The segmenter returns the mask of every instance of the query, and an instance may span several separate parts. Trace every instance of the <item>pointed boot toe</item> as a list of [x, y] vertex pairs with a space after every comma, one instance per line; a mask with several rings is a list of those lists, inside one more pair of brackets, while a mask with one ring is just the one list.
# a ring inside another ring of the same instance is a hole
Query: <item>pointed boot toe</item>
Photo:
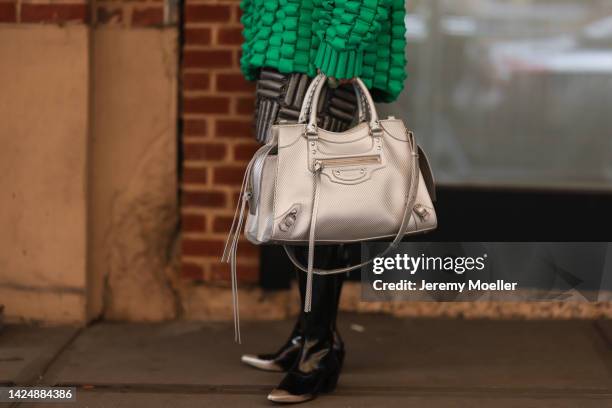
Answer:
[[241, 356], [241, 362], [254, 368], [266, 371], [275, 372], [281, 372], [286, 371], [280, 365], [276, 363], [274, 359], [267, 359], [263, 357], [255, 355], [250, 354], [246, 354]]
[[308, 401], [314, 398], [313, 394], [298, 395], [294, 395], [285, 390], [279, 389], [275, 389], [271, 391], [267, 398], [268, 400], [276, 403], [287, 404], [292, 404], [304, 402]]

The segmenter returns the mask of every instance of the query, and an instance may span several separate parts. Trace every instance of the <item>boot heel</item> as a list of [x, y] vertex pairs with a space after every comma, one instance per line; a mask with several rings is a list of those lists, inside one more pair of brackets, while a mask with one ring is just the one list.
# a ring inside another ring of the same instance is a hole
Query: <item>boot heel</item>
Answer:
[[337, 385], [340, 373], [340, 370], [336, 370], [335, 372], [330, 375], [327, 379], [325, 379], [320, 388], [320, 392], [323, 393], [329, 393], [334, 391]]

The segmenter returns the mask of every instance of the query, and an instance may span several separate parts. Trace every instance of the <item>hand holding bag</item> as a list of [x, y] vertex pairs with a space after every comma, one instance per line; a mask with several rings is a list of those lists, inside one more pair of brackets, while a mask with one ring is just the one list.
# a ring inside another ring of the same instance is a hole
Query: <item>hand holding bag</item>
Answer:
[[[317, 106], [320, 94], [327, 81], [325, 75], [319, 75], [311, 82], [297, 124], [279, 124], [271, 128], [267, 143], [258, 150], [247, 167], [241, 191], [241, 202], [237, 209], [222, 259], [231, 263], [236, 338], [240, 342], [235, 258], [247, 203], [249, 208], [245, 230], [246, 239], [256, 244], [283, 244], [294, 265], [308, 273], [305, 306], [306, 313], [311, 309], [312, 274], [344, 273], [364, 266], [372, 261], [349, 267], [330, 270], [318, 270], [313, 267], [313, 256], [316, 243], [344, 243], [388, 239], [393, 240], [382, 256], [397, 245], [405, 235], [426, 232], [436, 228], [437, 220], [432, 201], [435, 197], [433, 177], [425, 155], [417, 145], [413, 133], [407, 130], [402, 121], [391, 117], [380, 121], [371, 96], [361, 80], [356, 78], [354, 86], [359, 102], [359, 123], [352, 129], [338, 133], [317, 128]], [[308, 245], [308, 264], [305, 268], [294, 256], [291, 245]]]

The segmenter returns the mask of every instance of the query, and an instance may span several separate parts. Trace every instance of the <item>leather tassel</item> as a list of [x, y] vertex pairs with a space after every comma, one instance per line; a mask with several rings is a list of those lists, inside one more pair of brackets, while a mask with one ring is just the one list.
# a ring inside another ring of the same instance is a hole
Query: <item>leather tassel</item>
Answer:
[[239, 305], [237, 279], [237, 272], [236, 257], [238, 245], [245, 218], [244, 214], [246, 209], [246, 205], [251, 197], [251, 192], [247, 190], [249, 181], [254, 163], [259, 156], [268, 154], [272, 149], [272, 144], [266, 144], [257, 151], [247, 166], [242, 182], [240, 192], [240, 201], [237, 205], [221, 259], [222, 261], [230, 264], [230, 268], [232, 289], [233, 311], [235, 336], [235, 341], [240, 343], [241, 339], [239, 317]]
[[313, 173], [314, 177], [314, 191], [313, 204], [309, 230], [308, 255], [308, 263], [307, 278], [304, 308], [304, 312], [310, 312], [312, 304], [312, 285], [314, 270], [314, 262], [315, 240], [316, 225], [320, 194], [320, 188], [319, 190], [320, 181], [321, 163], [317, 161], [314, 165]]

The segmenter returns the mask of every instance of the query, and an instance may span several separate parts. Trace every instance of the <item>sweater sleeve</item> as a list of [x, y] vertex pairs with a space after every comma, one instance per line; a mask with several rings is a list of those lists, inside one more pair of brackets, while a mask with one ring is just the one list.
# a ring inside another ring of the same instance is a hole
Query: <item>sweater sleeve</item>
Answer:
[[361, 75], [363, 63], [363, 50], [374, 41], [381, 28], [381, 22], [389, 18], [388, 9], [389, 0], [336, 0], [331, 3], [331, 17], [330, 24], [319, 34], [320, 42], [314, 62], [316, 67], [322, 72], [328, 76], [340, 79], [349, 79]]

